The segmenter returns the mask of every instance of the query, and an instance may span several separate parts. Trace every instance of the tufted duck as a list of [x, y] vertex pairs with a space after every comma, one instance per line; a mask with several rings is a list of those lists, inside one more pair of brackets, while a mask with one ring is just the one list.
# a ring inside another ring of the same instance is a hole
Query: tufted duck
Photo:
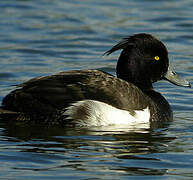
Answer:
[[170, 105], [162, 95], [153, 89], [152, 83], [164, 79], [180, 86], [190, 87], [190, 84], [185, 80], [181, 78], [172, 70], [169, 67], [168, 53], [166, 48], [162, 42], [150, 34], [141, 33], [125, 38], [104, 54], [108, 55], [117, 50], [122, 49], [116, 68], [117, 78], [110, 74], [97, 70], [78, 70], [63, 72], [48, 76], [34, 78], [18, 86], [18, 88], [7, 95], [3, 100], [0, 112], [0, 116], [4, 119], [16, 122], [30, 122], [53, 124], [74, 124], [82, 126], [101, 126], [117, 124], [127, 125], [140, 122], [144, 123], [149, 122], [162, 122], [172, 120], [172, 111]]

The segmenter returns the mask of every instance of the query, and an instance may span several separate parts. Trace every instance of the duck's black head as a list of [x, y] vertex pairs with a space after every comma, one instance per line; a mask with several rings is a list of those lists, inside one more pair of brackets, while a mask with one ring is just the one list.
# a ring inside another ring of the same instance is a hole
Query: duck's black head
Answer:
[[[123, 49], [120, 56], [118, 61], [116, 71], [117, 69], [117, 77], [132, 83], [139, 87], [140, 89], [144, 90], [148, 90], [152, 89], [152, 83], [162, 79], [168, 79], [168, 77], [176, 73], [170, 70], [170, 73], [168, 73], [169, 65], [168, 53], [167, 49], [163, 43], [159, 40], [153, 36], [149, 34], [141, 33], [125, 38], [105, 53], [108, 55], [117, 50]], [[170, 79], [168, 80], [178, 85], [189, 86], [186, 81], [180, 83], [176, 78], [172, 78], [176, 80], [174, 81]]]

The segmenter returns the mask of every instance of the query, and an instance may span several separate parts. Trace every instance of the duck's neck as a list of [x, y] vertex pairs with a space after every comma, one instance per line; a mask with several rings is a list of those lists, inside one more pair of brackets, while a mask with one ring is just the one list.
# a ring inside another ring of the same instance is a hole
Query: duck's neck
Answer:
[[128, 51], [127, 53], [123, 50], [118, 60], [116, 69], [117, 77], [133, 84], [142, 90], [148, 91], [149, 90], [153, 89], [152, 83], [150, 79], [149, 78], [148, 74], [146, 74], [146, 70], [143, 68], [141, 68], [141, 61], [136, 59], [134, 59], [130, 58], [133, 56], [128, 56]]

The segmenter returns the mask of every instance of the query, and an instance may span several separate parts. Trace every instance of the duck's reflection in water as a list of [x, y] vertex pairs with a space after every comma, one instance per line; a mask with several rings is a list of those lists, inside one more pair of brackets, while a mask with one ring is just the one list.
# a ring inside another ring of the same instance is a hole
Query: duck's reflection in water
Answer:
[[[164, 175], [170, 167], [169, 163], [163, 161], [159, 155], [161, 153], [166, 153], [168, 150], [168, 143], [174, 139], [174, 137], [167, 137], [167, 126], [157, 129], [153, 129], [148, 126], [146, 127], [143, 126], [125, 127], [110, 126], [106, 127], [79, 128], [59, 127], [49, 127], [33, 125], [4, 125], [4, 129], [2, 129], [1, 136], [9, 140], [10, 143], [14, 141], [14, 147], [10, 147], [16, 149], [18, 157], [24, 153], [29, 155], [28, 162], [34, 163], [35, 159], [41, 159], [41, 161], [36, 161], [34, 167], [21, 167], [15, 164], [14, 169], [43, 171], [44, 170], [51, 170], [60, 168], [64, 170], [69, 169], [73, 171], [90, 173], [101, 174], [105, 174], [111, 176], [116, 174], [132, 176], [133, 175]], [[50, 163], [45, 165], [42, 160], [48, 161]]]

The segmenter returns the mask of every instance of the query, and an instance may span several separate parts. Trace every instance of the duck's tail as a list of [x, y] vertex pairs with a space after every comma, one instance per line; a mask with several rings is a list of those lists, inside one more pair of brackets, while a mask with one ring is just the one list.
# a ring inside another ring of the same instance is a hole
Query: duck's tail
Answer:
[[16, 117], [20, 114], [22, 114], [20, 112], [16, 112], [4, 109], [1, 105], [0, 107], [0, 118], [6, 119], [10, 119], [11, 118]]
[[4, 114], [19, 114], [19, 112], [16, 112], [4, 109], [3, 107], [0, 107], [0, 116]]

